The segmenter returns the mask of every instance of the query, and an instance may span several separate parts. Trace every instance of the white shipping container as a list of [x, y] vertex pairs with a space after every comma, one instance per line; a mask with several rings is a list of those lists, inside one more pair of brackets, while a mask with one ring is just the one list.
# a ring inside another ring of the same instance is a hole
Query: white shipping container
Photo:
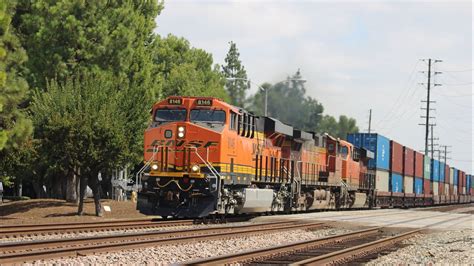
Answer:
[[452, 168], [451, 167], [449, 171], [450, 173], [449, 182], [450, 184], [454, 184], [454, 169]]
[[462, 187], [462, 194], [465, 195], [466, 193], [466, 187]]
[[414, 179], [413, 177], [409, 176], [404, 176], [404, 192], [407, 193], [413, 193]]
[[437, 182], [433, 182], [433, 195], [439, 195], [439, 183]]
[[446, 195], [450, 195], [449, 192], [449, 184], [445, 184], [444, 187], [444, 194]]
[[376, 170], [375, 175], [376, 173], [376, 182], [375, 186], [377, 191], [385, 192], [389, 192], [389, 173], [388, 171], [380, 170]]

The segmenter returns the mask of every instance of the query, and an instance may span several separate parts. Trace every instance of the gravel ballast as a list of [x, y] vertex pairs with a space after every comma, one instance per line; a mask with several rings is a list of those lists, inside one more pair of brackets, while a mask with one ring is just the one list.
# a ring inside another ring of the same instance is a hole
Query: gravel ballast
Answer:
[[93, 264], [146, 264], [155, 263], [162, 264], [183, 263], [198, 259], [258, 249], [278, 245], [319, 238], [327, 236], [345, 233], [350, 231], [345, 229], [323, 229], [314, 231], [296, 230], [277, 233], [257, 235], [223, 240], [202, 241], [185, 244], [173, 245], [166, 245], [154, 247], [117, 252], [110, 252], [106, 254], [101, 254], [81, 257], [57, 259], [36, 262], [33, 264], [57, 264], [66, 265]]
[[453, 231], [433, 232], [429, 234], [422, 235], [418, 235], [403, 242], [410, 245], [391, 253], [373, 260], [368, 263], [370, 265], [402, 265], [419, 264], [428, 265], [433, 264], [444, 265], [448, 264], [455, 265], [473, 265], [474, 261], [472, 253], [473, 237], [472, 230], [463, 230], [459, 231]]

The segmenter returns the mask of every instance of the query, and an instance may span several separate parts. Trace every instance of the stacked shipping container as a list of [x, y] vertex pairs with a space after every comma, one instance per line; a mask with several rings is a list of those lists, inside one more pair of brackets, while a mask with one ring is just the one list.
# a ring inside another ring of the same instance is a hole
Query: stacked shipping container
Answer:
[[415, 161], [415, 154], [413, 150], [409, 148], [404, 146], [403, 149], [403, 175], [404, 193], [413, 193], [414, 187], [414, 183]]
[[359, 133], [353, 134], [348, 134], [348, 141], [355, 146], [360, 148], [364, 148], [374, 152], [375, 159], [369, 160], [368, 165], [368, 169], [375, 171], [375, 180], [376, 190], [385, 192], [389, 192], [390, 147], [390, 143], [389, 139], [379, 134]]
[[424, 166], [423, 190], [425, 195], [433, 194], [432, 193], [431, 184], [431, 161], [429, 157], [428, 156], [424, 156]]
[[390, 171], [389, 192], [402, 193], [404, 188], [402, 175], [403, 173], [403, 146], [395, 141], [391, 140], [390, 143]]
[[368, 169], [374, 171], [375, 175], [375, 187], [378, 192], [392, 192], [394, 196], [397, 193], [407, 196], [411, 194], [430, 196], [437, 203], [461, 202], [461, 197], [457, 195], [464, 195], [473, 193], [474, 186], [472, 175], [467, 175], [466, 173], [437, 160], [431, 158], [402, 145], [379, 134], [357, 133], [348, 135], [348, 141], [360, 148], [364, 148], [374, 152], [375, 158], [368, 161]]
[[423, 173], [424, 159], [424, 155], [420, 153], [415, 151], [415, 168], [414, 193], [417, 194], [423, 194]]

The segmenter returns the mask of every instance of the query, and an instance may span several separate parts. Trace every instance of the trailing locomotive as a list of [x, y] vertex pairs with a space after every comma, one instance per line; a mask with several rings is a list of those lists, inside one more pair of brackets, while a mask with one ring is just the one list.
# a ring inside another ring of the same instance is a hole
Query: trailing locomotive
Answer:
[[145, 132], [144, 140], [145, 150], [145, 164], [141, 171], [139, 180], [141, 188], [138, 195], [137, 209], [143, 213], [169, 217], [202, 217], [214, 214], [234, 214], [264, 212], [288, 212], [320, 209], [369, 208], [375, 203], [374, 176], [367, 171], [367, 162], [375, 155], [366, 149], [354, 147], [350, 142], [334, 138], [326, 134], [320, 135], [299, 130], [270, 117], [258, 117], [240, 108], [230, 105], [219, 99], [202, 97], [170, 97], [152, 106], [152, 121]]

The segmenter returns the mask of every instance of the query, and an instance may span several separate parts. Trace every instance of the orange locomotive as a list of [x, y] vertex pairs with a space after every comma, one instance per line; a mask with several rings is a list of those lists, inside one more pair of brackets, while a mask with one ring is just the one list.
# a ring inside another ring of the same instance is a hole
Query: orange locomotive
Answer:
[[137, 206], [141, 213], [177, 217], [203, 217], [213, 214], [233, 214], [263, 212], [280, 212], [303, 211], [314, 209], [330, 209], [364, 207], [370, 207], [373, 200], [373, 184], [367, 174], [365, 165], [371, 152], [357, 149], [347, 142], [324, 135], [319, 135], [299, 130], [270, 117], [258, 117], [240, 108], [230, 105], [219, 99], [202, 97], [170, 97], [153, 105], [151, 122], [145, 133], [145, 164], [140, 173], [139, 184], [140, 188]]

